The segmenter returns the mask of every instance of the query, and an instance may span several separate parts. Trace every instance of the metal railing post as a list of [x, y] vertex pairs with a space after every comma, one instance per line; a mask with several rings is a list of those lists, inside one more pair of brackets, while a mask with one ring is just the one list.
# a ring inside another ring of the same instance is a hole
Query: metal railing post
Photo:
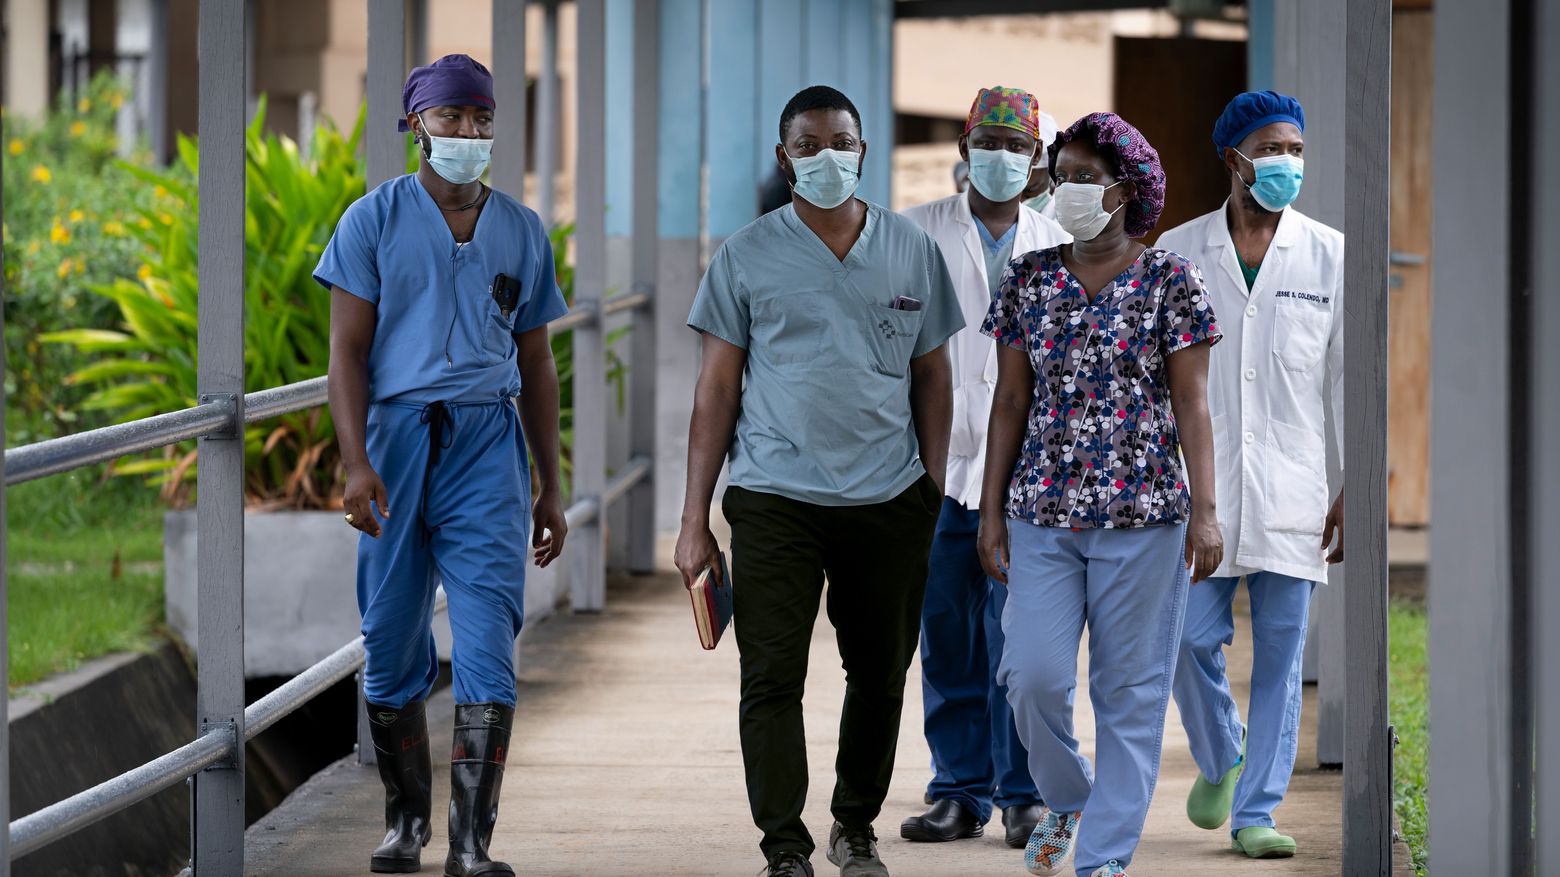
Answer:
[[494, 188], [523, 202], [526, 164], [526, 17], [527, 3], [523, 0], [494, 0], [492, 7], [492, 46], [491, 63], [497, 108], [494, 123], [495, 147], [490, 180]]
[[[536, 152], [536, 196], [535, 207], [544, 225], [550, 227], [554, 221], [554, 198], [561, 119], [558, 68], [558, 0], [542, 0], [544, 14], [538, 87], [534, 144]], [[600, 112], [598, 107], [591, 112]]]
[[[370, 189], [405, 172], [406, 136], [397, 131], [395, 120], [402, 116], [401, 87], [406, 73], [407, 9], [404, 0], [369, 0], [366, 143], [366, 188]], [[368, 720], [361, 671], [357, 679], [359, 707], [356, 711], [358, 764], [366, 766], [376, 765], [377, 761]]]
[[[606, 121], [599, 109], [605, 105], [605, 0], [577, 0], [577, 77], [575, 223], [575, 308], [593, 311], [597, 318], [577, 327], [573, 339], [573, 499], [601, 496], [606, 483], [606, 409], [607, 401], [604, 346], [604, 315], [601, 311], [606, 279], [604, 152]], [[572, 604], [575, 611], [601, 611], [605, 601], [605, 508], [598, 507], [597, 514], [570, 538]]]
[[1348, 351], [1345, 380], [1345, 460], [1348, 467], [1345, 526], [1350, 575], [1345, 595], [1345, 650], [1348, 660], [1345, 707], [1343, 872], [1351, 877], [1387, 876], [1392, 869], [1391, 732], [1388, 714], [1387, 493], [1388, 240], [1390, 143], [1391, 4], [1386, 0], [1347, 0], [1346, 80], [1356, 85], [1346, 93], [1345, 178], [1351, 182], [1346, 192], [1345, 346]]
[[[0, 877], [10, 877], [10, 794], [8, 712], [8, 697], [0, 698], [0, 827], [0, 872]], [[0, 680], [9, 681], [8, 651], [9, 647], [7, 555], [7, 515], [4, 458], [0, 455]], [[0, 354], [0, 448], [5, 447], [5, 357]], [[0, 282], [0, 338], [4, 338], [4, 309], [5, 285]], [[3, 189], [0, 189], [0, 214], [3, 214]], [[3, 276], [3, 255], [0, 255], [0, 276]]]
[[198, 735], [227, 734], [233, 742], [230, 759], [196, 774], [192, 792], [192, 870], [197, 877], [240, 877], [243, 871], [245, 816], [243, 724], [245, 691], [243, 606], [244, 512], [244, 447], [243, 436], [245, 252], [245, 32], [245, 0], [201, 0], [199, 11], [199, 225], [198, 388], [202, 401], [231, 397], [235, 411], [229, 430], [199, 439], [197, 542]]
[[[655, 461], [657, 408], [656, 289], [658, 242], [658, 149], [643, 146], [634, 152], [632, 175], [633, 202], [631, 274], [635, 292], [649, 293], [650, 302], [634, 311], [630, 340], [630, 456]], [[659, 113], [659, 0], [640, 0], [634, 5], [633, 94], [635, 137], [640, 144], [658, 144]], [[628, 498], [628, 565], [631, 572], [644, 575], [654, 571], [656, 544], [655, 509], [656, 485], [652, 474], [631, 489]]]

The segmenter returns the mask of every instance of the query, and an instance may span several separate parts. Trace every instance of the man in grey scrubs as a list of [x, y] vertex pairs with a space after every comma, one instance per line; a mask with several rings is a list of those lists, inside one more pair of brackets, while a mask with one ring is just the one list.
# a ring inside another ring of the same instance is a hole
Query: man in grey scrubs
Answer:
[[781, 116], [776, 158], [793, 191], [792, 203], [758, 219], [729, 238], [712, 259], [687, 322], [702, 335], [702, 364], [690, 427], [688, 481], [675, 561], [688, 584], [718, 557], [707, 517], [722, 461], [730, 451], [730, 483], [722, 507], [733, 533], [736, 633], [742, 669], [740, 727], [750, 804], [770, 877], [811, 877], [814, 843], [801, 819], [808, 781], [801, 700], [813, 625], [828, 577], [827, 605], [846, 675], [828, 856], [844, 877], [887, 877], [872, 829], [891, 780], [907, 668], [916, 649], [930, 544], [942, 498], [951, 418], [951, 376], [944, 342], [965, 325], [949, 273], [934, 240], [910, 221], [853, 196], [866, 152], [858, 111], [844, 94], [816, 85], [793, 96]]

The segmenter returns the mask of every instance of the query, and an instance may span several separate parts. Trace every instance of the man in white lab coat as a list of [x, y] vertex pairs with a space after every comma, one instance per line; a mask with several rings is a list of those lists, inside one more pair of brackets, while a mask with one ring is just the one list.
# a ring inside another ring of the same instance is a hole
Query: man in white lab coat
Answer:
[[[1156, 243], [1199, 264], [1226, 336], [1213, 350], [1207, 390], [1215, 440], [1217, 511], [1227, 551], [1219, 570], [1191, 589], [1173, 690], [1200, 773], [1187, 800], [1188, 817], [1197, 826], [1214, 831], [1229, 821], [1234, 849], [1256, 859], [1294, 855], [1294, 840], [1277, 832], [1272, 813], [1284, 797], [1295, 761], [1302, 694], [1301, 663], [1312, 590], [1342, 556], [1342, 494], [1328, 507], [1324, 428], [1338, 440], [1342, 432], [1344, 235], [1292, 209], [1303, 176], [1304, 114], [1298, 100], [1269, 91], [1240, 94], [1230, 102], [1215, 125], [1213, 140], [1230, 177], [1231, 195], [1220, 209], [1164, 233]], [[1227, 678], [1223, 647], [1233, 641], [1232, 599], [1243, 576], [1250, 598], [1254, 652], [1249, 709], [1243, 724]]]
[[983, 88], [974, 102], [958, 147], [970, 167], [968, 191], [905, 212], [936, 240], [952, 275], [967, 327], [948, 341], [954, 385], [953, 416], [946, 490], [932, 548], [923, 615], [921, 650], [926, 735], [933, 757], [934, 777], [926, 790], [931, 809], [902, 823], [901, 836], [914, 841], [938, 842], [981, 836], [995, 806], [1002, 808], [1006, 843], [1023, 848], [1041, 814], [1041, 800], [1027, 766], [1028, 755], [1017, 736], [1005, 689], [994, 682], [1003, 647], [1000, 619], [1006, 591], [985, 576], [976, 549], [986, 430], [997, 373], [995, 343], [978, 332], [1008, 263], [1016, 257], [1071, 240], [1058, 224], [1021, 203], [1022, 193], [1037, 163], [1046, 160], [1036, 97], [1020, 89]]

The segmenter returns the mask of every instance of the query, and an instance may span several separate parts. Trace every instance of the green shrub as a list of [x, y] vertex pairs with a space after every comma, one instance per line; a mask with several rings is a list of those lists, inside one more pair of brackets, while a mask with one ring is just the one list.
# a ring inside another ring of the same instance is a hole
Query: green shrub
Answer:
[[88, 329], [106, 329], [117, 323], [118, 313], [112, 302], [89, 292], [92, 287], [135, 276], [147, 251], [140, 225], [183, 209], [171, 195], [137, 183], [127, 168], [150, 166], [150, 156], [140, 152], [125, 163], [116, 160], [115, 116], [126, 95], [119, 82], [105, 74], [93, 80], [85, 94], [73, 104], [63, 97], [56, 110], [41, 121], [5, 114], [0, 139], [3, 143], [4, 225], [5, 340], [8, 443], [18, 445], [105, 424], [103, 413], [82, 415], [81, 405], [90, 390], [66, 379], [80, 364], [80, 357], [71, 350], [40, 343], [42, 333], [65, 325]]
[[[311, 158], [305, 160], [292, 140], [264, 130], [265, 106], [263, 99], [246, 135], [245, 385], [249, 393], [323, 375], [328, 365], [329, 299], [312, 279], [312, 271], [342, 212], [366, 190], [364, 170], [356, 155], [363, 117], [349, 138], [325, 123], [314, 136]], [[178, 140], [179, 162], [163, 173], [131, 165], [120, 166], [154, 191], [165, 191], [183, 208], [169, 214], [150, 207], [134, 232], [151, 251], [138, 278], [119, 277], [92, 290], [115, 305], [123, 325], [120, 330], [73, 329], [45, 335], [46, 340], [66, 343], [83, 353], [104, 355], [71, 375], [71, 381], [99, 387], [86, 401], [87, 408], [112, 413], [120, 422], [196, 405], [198, 150], [193, 139]], [[252, 504], [293, 508], [329, 507], [339, 497], [338, 456], [328, 412], [316, 408], [246, 429], [246, 488]], [[152, 474], [171, 503], [184, 502], [192, 485], [197, 452], [191, 444], [117, 466], [120, 474]]]

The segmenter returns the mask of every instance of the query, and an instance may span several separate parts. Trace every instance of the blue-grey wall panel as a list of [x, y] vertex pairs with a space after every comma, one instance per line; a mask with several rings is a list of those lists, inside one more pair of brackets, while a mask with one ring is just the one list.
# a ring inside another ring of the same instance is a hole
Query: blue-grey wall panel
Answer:
[[700, 233], [700, 198], [702, 151], [701, 101], [702, 75], [701, 0], [662, 0], [660, 7], [661, 46], [659, 151], [660, 185], [658, 196], [660, 237], [696, 239]]
[[823, 84], [844, 90], [842, 57], [843, 35], [842, 23], [844, 0], [801, 0], [795, 5], [805, 10], [804, 36], [806, 49], [803, 64], [804, 85]]
[[709, 5], [708, 46], [709, 55], [708, 116], [705, 128], [705, 149], [708, 165], [708, 232], [713, 239], [725, 238], [756, 218], [758, 185], [753, 160], [760, 134], [751, 111], [759, 93], [755, 51], [758, 40], [758, 0], [720, 0]]
[[756, 55], [759, 60], [759, 96], [756, 112], [757, 147], [756, 152], [757, 169], [764, 175], [776, 165], [772, 146], [778, 141], [778, 119], [785, 105], [794, 94], [809, 83], [804, 82], [805, 53], [803, 4], [790, 0], [759, 0], [759, 34]]

